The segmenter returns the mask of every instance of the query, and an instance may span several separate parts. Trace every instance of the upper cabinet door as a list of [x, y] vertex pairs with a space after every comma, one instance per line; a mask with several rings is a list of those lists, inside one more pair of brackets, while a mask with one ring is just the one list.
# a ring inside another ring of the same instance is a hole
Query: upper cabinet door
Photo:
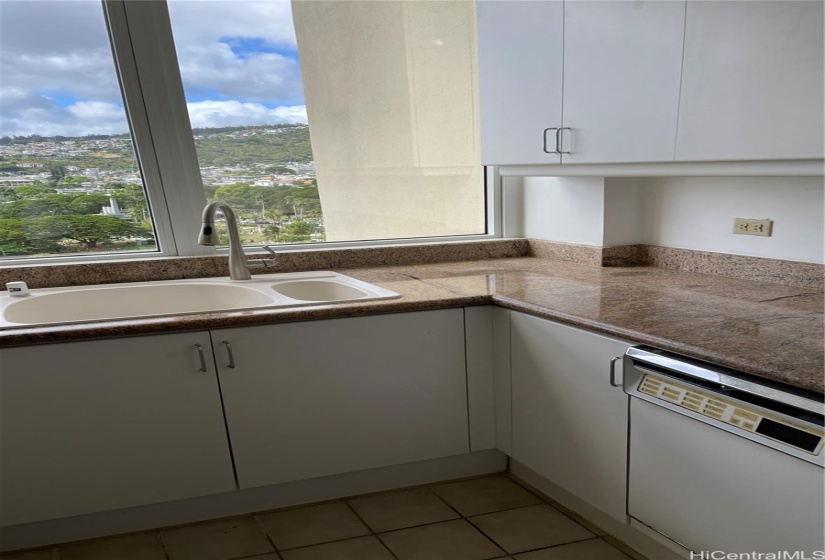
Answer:
[[621, 1], [565, 1], [564, 80], [563, 126], [568, 127], [563, 136], [564, 163], [662, 162], [674, 160], [685, 15], [685, 1]]
[[687, 3], [685, 50], [676, 155], [677, 161], [823, 158], [823, 3], [819, 1], [753, 1], [713, 2], [692, 0]]
[[560, 157], [556, 152], [555, 129], [562, 127], [563, 36], [563, 1], [482, 0], [477, 2], [478, 41], [481, 151], [482, 164], [513, 164], [560, 163]]

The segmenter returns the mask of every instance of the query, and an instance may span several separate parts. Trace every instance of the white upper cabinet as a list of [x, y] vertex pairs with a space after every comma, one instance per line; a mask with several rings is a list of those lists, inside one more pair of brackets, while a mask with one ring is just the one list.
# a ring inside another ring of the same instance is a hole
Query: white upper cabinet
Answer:
[[564, 3], [564, 67], [563, 126], [571, 129], [563, 131], [562, 162], [574, 164], [673, 161], [675, 147], [685, 12], [684, 1], [569, 1]]
[[818, 1], [759, 1], [711, 2], [690, 0], [687, 6], [685, 52], [676, 158], [685, 161], [823, 158], [823, 3]]
[[672, 161], [674, 155], [684, 23], [684, 2], [636, 1], [477, 1], [482, 162], [486, 164], [522, 164]]
[[562, 126], [563, 24], [563, 1], [482, 0], [477, 2], [480, 113], [481, 159], [483, 164], [503, 164], [560, 163], [560, 156], [555, 152], [556, 140], [555, 131]]

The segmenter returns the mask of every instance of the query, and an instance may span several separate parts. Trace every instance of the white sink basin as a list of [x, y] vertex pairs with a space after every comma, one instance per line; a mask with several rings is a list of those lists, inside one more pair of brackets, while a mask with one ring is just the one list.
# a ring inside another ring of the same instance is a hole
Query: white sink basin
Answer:
[[272, 300], [256, 290], [234, 285], [185, 283], [171, 284], [100, 288], [61, 292], [25, 297], [12, 302], [4, 309], [3, 318], [11, 323], [32, 324], [97, 320], [113, 318], [145, 316], [226, 310], [264, 306], [269, 305]]
[[131, 318], [264, 308], [289, 307], [392, 298], [401, 297], [397, 293], [333, 272], [312, 272], [259, 275], [248, 281], [233, 281], [225, 278], [219, 279], [185, 280], [32, 290], [30, 297], [12, 298], [7, 293], [0, 298], [0, 329], [36, 325], [100, 321]]
[[322, 301], [352, 301], [370, 297], [369, 292], [354, 286], [333, 280], [315, 279], [317, 280], [304, 280], [286, 281], [273, 285], [272, 289], [282, 295], [296, 300], [317, 302]]

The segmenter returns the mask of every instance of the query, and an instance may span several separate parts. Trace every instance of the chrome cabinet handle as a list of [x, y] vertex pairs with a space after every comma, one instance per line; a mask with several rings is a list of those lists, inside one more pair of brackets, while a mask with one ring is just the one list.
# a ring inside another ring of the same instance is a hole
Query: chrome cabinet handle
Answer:
[[623, 358], [619, 356], [613, 358], [610, 363], [610, 370], [609, 381], [611, 386], [616, 387], [621, 387], [623, 383], [616, 383], [616, 368], [615, 363]]
[[[558, 136], [559, 128], [546, 128], [543, 132], [543, 152], [550, 154], [559, 154], [559, 143]], [[556, 141], [556, 146], [554, 151], [549, 151], [547, 148], [547, 135], [548, 131], [555, 131]]]
[[563, 154], [571, 154], [571, 151], [563, 151], [562, 149], [563, 135], [563, 131], [566, 130], [571, 131], [571, 142], [572, 140], [572, 128], [566, 127], [562, 127], [557, 129], [556, 136], [556, 153]]
[[203, 372], [207, 372], [207, 368], [204, 351], [202, 344], [195, 344], [195, 348], [197, 349], [200, 363], [200, 367], [199, 371]]
[[228, 362], [227, 367], [230, 369], [235, 369], [235, 362], [233, 353], [231, 345], [228, 341], [222, 341], [222, 343], [226, 349], [228, 358]]

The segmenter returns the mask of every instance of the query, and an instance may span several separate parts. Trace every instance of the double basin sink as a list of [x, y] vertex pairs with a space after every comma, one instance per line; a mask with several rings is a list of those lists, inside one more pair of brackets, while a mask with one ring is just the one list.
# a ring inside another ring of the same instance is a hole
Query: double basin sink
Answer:
[[308, 272], [258, 275], [249, 280], [238, 281], [222, 278], [135, 283], [33, 290], [29, 296], [14, 298], [7, 294], [0, 297], [0, 329], [38, 325], [113, 320], [133, 318], [268, 308], [280, 308], [397, 298], [400, 294], [333, 272]]

